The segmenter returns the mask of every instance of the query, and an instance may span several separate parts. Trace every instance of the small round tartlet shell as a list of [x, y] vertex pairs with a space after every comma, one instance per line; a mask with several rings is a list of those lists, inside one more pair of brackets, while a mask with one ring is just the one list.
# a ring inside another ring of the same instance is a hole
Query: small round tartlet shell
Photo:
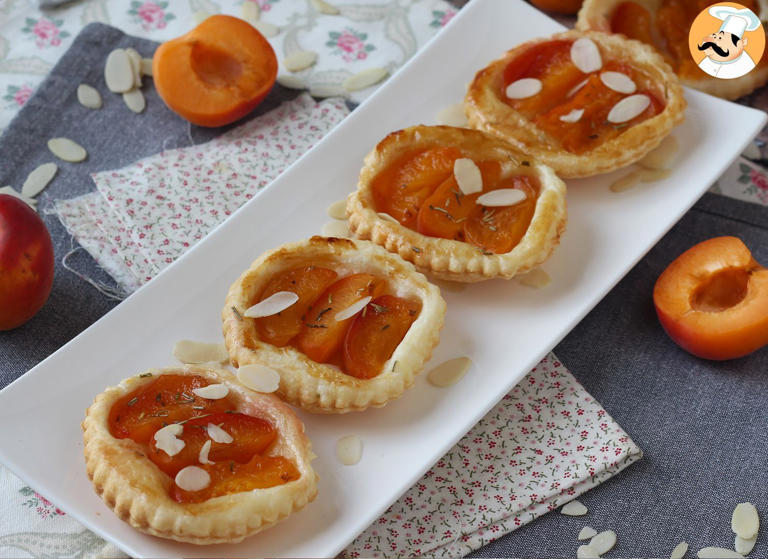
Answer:
[[[531, 40], [516, 47], [478, 72], [469, 87], [464, 102], [465, 111], [471, 127], [493, 134], [509, 142], [525, 153], [551, 167], [562, 178], [587, 177], [612, 171], [634, 163], [658, 146], [674, 127], [683, 121], [686, 104], [678, 78], [664, 60], [652, 47], [624, 36], [594, 31], [568, 31], [545, 38]], [[587, 36], [598, 45], [602, 57], [630, 62], [656, 85], [657, 92], [664, 96], [665, 108], [661, 113], [629, 127], [619, 135], [582, 154], [573, 154], [561, 148], [553, 138], [543, 132], [523, 115], [506, 104], [502, 98], [504, 86], [503, 82], [505, 69], [516, 58], [535, 45], [557, 40], [575, 40]]]
[[[348, 197], [346, 211], [351, 232], [358, 238], [371, 240], [414, 264], [420, 270], [440, 279], [461, 282], [475, 282], [497, 278], [509, 278], [532, 269], [546, 260], [558, 244], [567, 224], [566, 186], [555, 174], [552, 169], [521, 153], [504, 141], [480, 131], [446, 126], [426, 126], [420, 125], [389, 133], [366, 157], [360, 175], [357, 190]], [[464, 156], [478, 161], [493, 159], [502, 162], [502, 175], [511, 176], [515, 171], [537, 177], [540, 183], [540, 191], [532, 220], [523, 238], [511, 251], [501, 254], [484, 253], [481, 249], [466, 242], [427, 236], [379, 215], [374, 200], [372, 185], [377, 175], [404, 154], [415, 149], [427, 149], [441, 146], [453, 146], [459, 148]]]
[[[280, 376], [278, 395], [285, 401], [312, 413], [344, 413], [382, 406], [399, 397], [414, 383], [415, 377], [423, 368], [439, 341], [439, 333], [443, 326], [446, 306], [438, 288], [431, 283], [409, 263], [370, 242], [330, 237], [315, 236], [306, 240], [285, 245], [261, 255], [230, 288], [222, 314], [224, 337], [232, 365], [238, 367], [249, 364], [261, 364], [276, 370]], [[242, 313], [256, 301], [270, 279], [281, 272], [309, 264], [334, 269], [340, 278], [355, 273], [369, 273], [387, 280], [392, 293], [401, 297], [418, 299], [422, 306], [419, 315], [378, 375], [369, 379], [361, 379], [345, 374], [335, 367], [315, 362], [293, 346], [277, 347], [259, 339], [254, 319], [242, 317]], [[237, 309], [240, 317], [232, 310]]]
[[[290, 408], [273, 395], [258, 393], [243, 387], [230, 371], [191, 366], [152, 369], [129, 378], [99, 394], [87, 411], [82, 426], [84, 433], [84, 452], [87, 471], [97, 493], [118, 517], [140, 531], [154, 536], [195, 544], [236, 543], [286, 518], [292, 513], [301, 509], [314, 499], [317, 493], [317, 476], [310, 464], [315, 457], [301, 422]], [[173, 480], [146, 457], [144, 447], [130, 439], [117, 439], [110, 434], [108, 423], [109, 412], [117, 399], [165, 374], [199, 375], [214, 383], [224, 383], [237, 401], [237, 411], [267, 420], [276, 428], [279, 436], [266, 454], [286, 457], [292, 461], [300, 473], [299, 479], [274, 487], [235, 493], [209, 499], [199, 503], [178, 503], [168, 496]]]
[[[680, 82], [684, 85], [715, 96], [730, 100], [736, 99], [750, 93], [768, 83], [768, 65], [759, 65], [742, 77], [731, 79], [719, 79], [706, 74], [703, 70], [699, 72], [699, 77], [679, 76]], [[611, 33], [611, 18], [616, 8], [626, 0], [585, 0], [578, 14], [578, 18], [575, 28], [584, 31], [592, 30]], [[654, 14], [661, 4], [660, 0], [633, 0]]]

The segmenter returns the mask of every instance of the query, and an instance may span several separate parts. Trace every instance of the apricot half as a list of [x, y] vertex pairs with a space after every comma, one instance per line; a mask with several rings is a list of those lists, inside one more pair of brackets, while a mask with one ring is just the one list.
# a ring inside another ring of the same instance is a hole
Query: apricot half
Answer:
[[695, 245], [673, 261], [659, 277], [654, 288], [654, 302], [660, 322], [673, 341], [692, 354], [706, 359], [723, 360], [744, 356], [768, 344], [768, 270], [755, 261], [746, 245], [737, 237], [717, 237]]
[[278, 69], [276, 56], [268, 41], [252, 26], [242, 19], [225, 15], [214, 15], [209, 17], [188, 33], [162, 44], [155, 53], [153, 59], [153, 79], [159, 94], [169, 108], [194, 124], [209, 127], [221, 126], [234, 122], [252, 111], [266, 96], [274, 84]]

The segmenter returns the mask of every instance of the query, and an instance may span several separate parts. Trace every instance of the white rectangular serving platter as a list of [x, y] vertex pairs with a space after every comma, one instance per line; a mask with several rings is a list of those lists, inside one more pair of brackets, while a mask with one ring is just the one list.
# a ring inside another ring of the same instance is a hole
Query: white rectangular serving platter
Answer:
[[[430, 467], [544, 356], [629, 270], [689, 208], [766, 123], [765, 113], [687, 90], [687, 121], [674, 132], [683, 150], [670, 177], [617, 195], [608, 186], [623, 172], [568, 183], [569, 224], [561, 244], [544, 267], [554, 281], [544, 289], [532, 289], [511, 281], [493, 281], [469, 286], [464, 292], [444, 292], [448, 305], [447, 321], [433, 363], [464, 354], [475, 362], [467, 377], [450, 389], [434, 389], [421, 374], [415, 386], [400, 399], [383, 408], [341, 416], [301, 415], [319, 458], [313, 463], [321, 478], [317, 501], [280, 525], [237, 544], [197, 547], [143, 535], [115, 517], [94, 493], [84, 469], [80, 423], [92, 398], [106, 387], [148, 368], [172, 364], [171, 349], [177, 339], [221, 340], [219, 313], [229, 284], [264, 250], [320, 232], [329, 205], [354, 189], [363, 157], [389, 131], [419, 123], [434, 123], [437, 111], [462, 99], [465, 87], [479, 68], [520, 42], [562, 30], [561, 26], [519, 0], [474, 0], [422, 51], [318, 145], [184, 257], [64, 347], [0, 393], [0, 460], [30, 485], [80, 521], [134, 557], [328, 557], [336, 555]], [[346, 434], [358, 434], [364, 442], [363, 458], [357, 466], [340, 466], [335, 457], [335, 440]]]

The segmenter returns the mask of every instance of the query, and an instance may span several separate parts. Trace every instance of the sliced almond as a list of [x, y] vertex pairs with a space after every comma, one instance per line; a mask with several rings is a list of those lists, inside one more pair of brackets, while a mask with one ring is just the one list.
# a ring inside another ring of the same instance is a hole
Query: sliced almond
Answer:
[[582, 545], [577, 548], [577, 559], [600, 559], [600, 555], [589, 545]]
[[10, 186], [4, 186], [0, 188], [0, 194], [4, 194], [12, 196], [21, 200], [24, 202], [36, 211], [36, 206], [37, 202], [35, 199], [18, 192]]
[[318, 54], [314, 51], [302, 50], [293, 53], [285, 58], [284, 58], [283, 63], [286, 69], [290, 72], [298, 72], [307, 69], [316, 63]]
[[551, 278], [542, 268], [535, 268], [527, 272], [514, 276], [517, 282], [528, 287], [541, 288], [545, 287], [551, 283]]
[[135, 49], [131, 48], [126, 48], [125, 51], [128, 56], [131, 63], [131, 67], [133, 72], [133, 80], [134, 88], [140, 88], [142, 84], [142, 80], [141, 63], [142, 58], [140, 54]]
[[642, 174], [640, 170], [635, 170], [614, 181], [610, 186], [610, 190], [614, 192], [623, 192], [632, 188], [641, 182], [641, 178]]
[[542, 89], [542, 82], [535, 78], [523, 78], [510, 83], [505, 90], [506, 97], [510, 99], [522, 99], [531, 97], [539, 93]]
[[346, 209], [347, 199], [341, 199], [331, 204], [328, 208], [327, 212], [329, 217], [339, 220], [346, 220]]
[[288, 308], [297, 302], [299, 298], [296, 293], [288, 291], [280, 291], [271, 295], [265, 299], [247, 309], [242, 315], [250, 318], [258, 318], [270, 316], [277, 314]]
[[428, 381], [433, 385], [437, 387], [447, 387], [455, 384], [464, 377], [472, 365], [472, 361], [467, 357], [458, 357], [444, 362], [430, 370], [427, 376]]
[[77, 97], [80, 104], [87, 108], [94, 109], [100, 109], [103, 105], [101, 96], [98, 90], [87, 84], [79, 84], [77, 91]]
[[142, 75], [147, 76], [153, 76], [153, 58], [142, 58], [141, 63], [141, 71]]
[[249, 0], [245, 0], [242, 5], [241, 10], [241, 18], [247, 22], [253, 24], [252, 22], [259, 21], [261, 16], [261, 12], [259, 4], [255, 1]]
[[587, 507], [575, 499], [565, 504], [560, 510], [560, 513], [564, 515], [573, 516], [581, 516], [586, 515], [588, 511]]
[[610, 529], [596, 534], [591, 540], [589, 546], [596, 551], [598, 555], [603, 555], [612, 549], [616, 543], [617, 539], [616, 533]]
[[379, 67], [375, 67], [361, 71], [343, 81], [343, 87], [348, 91], [356, 91], [365, 89], [378, 83], [386, 77], [389, 73], [387, 69]]
[[173, 352], [173, 356], [181, 362], [187, 364], [202, 364], [210, 361], [221, 362], [228, 360], [228, 354], [225, 346], [221, 343], [210, 343], [187, 340], [180, 340], [174, 345]]
[[688, 546], [687, 542], [683, 541], [678, 544], [673, 550], [670, 556], [670, 559], [682, 559], [688, 551]]
[[213, 464], [216, 462], [209, 460], [209, 454], [212, 443], [212, 440], [206, 440], [199, 452], [198, 461], [202, 464]]
[[347, 95], [347, 90], [343, 87], [331, 85], [319, 85], [315, 86], [310, 86], [309, 92], [312, 97], [319, 98], [337, 97], [338, 96], [343, 97]]
[[323, 0], [310, 0], [310, 2], [315, 9], [319, 12], [328, 15], [336, 15], [340, 14], [340, 10], [335, 6]]
[[438, 124], [457, 127], [468, 127], [468, 123], [463, 104], [461, 103], [451, 105], [441, 110], [437, 115], [437, 120]]
[[742, 555], [730, 549], [719, 547], [707, 547], [698, 551], [697, 556], [700, 559], [743, 559]]
[[559, 117], [559, 120], [563, 122], [574, 123], [580, 120], [584, 113], [584, 109], [573, 109], [568, 113]]
[[279, 27], [275, 25], [262, 20], [256, 21], [250, 21], [249, 23], [261, 33], [264, 37], [268, 38], [272, 38], [278, 35], [280, 31]]
[[359, 300], [352, 304], [348, 307], [338, 312], [335, 316], [335, 321], [340, 322], [348, 319], [355, 315], [364, 309], [372, 299], [370, 295]]
[[47, 143], [49, 150], [57, 157], [65, 161], [72, 162], [82, 162], [87, 156], [87, 151], [81, 146], [75, 142], [67, 138], [61, 137], [50, 139]]
[[193, 389], [192, 392], [196, 395], [202, 398], [213, 400], [221, 399], [227, 396], [229, 392], [228, 387], [224, 384], [218, 383], [216, 384], [212, 384], [202, 387]]
[[383, 212], [379, 212], [377, 215], [382, 219], [393, 223], [399, 224], [399, 222], [393, 217], [387, 213]]
[[27, 177], [21, 189], [21, 194], [28, 197], [34, 197], [47, 187], [47, 186], [57, 173], [58, 168], [56, 164], [51, 162], [40, 165], [33, 170]]
[[631, 94], [635, 92], [637, 88], [635, 82], [630, 77], [623, 73], [612, 71], [608, 71], [600, 73], [600, 79], [605, 86], [617, 92], [627, 94]]
[[137, 114], [143, 112], [146, 106], [146, 101], [142, 92], [138, 89], [134, 89], [130, 91], [123, 93], [122, 96], [124, 102], [129, 109]]
[[178, 487], [185, 491], [195, 492], [207, 488], [210, 484], [211, 478], [207, 471], [197, 466], [187, 466], [179, 471], [175, 477], [175, 482]]
[[277, 77], [277, 81], [280, 85], [289, 89], [295, 89], [300, 90], [307, 89], [307, 84], [300, 77], [287, 74], [282, 74]]
[[274, 392], [278, 389], [280, 381], [280, 376], [278, 372], [266, 366], [257, 364], [242, 365], [237, 371], [237, 378], [243, 385], [252, 390], [263, 393], [270, 393]]
[[218, 425], [211, 423], [207, 423], [206, 430], [209, 438], [215, 442], [222, 444], [228, 444], [232, 443], [234, 439], [231, 434], [230, 434]]
[[322, 235], [326, 237], [348, 238], [351, 234], [347, 222], [342, 220], [335, 220], [325, 224], [321, 230]]
[[734, 510], [732, 515], [731, 526], [733, 532], [738, 536], [744, 539], [751, 539], [757, 535], [759, 528], [759, 517], [757, 509], [752, 503], [744, 502], [737, 505]]
[[602, 60], [598, 46], [589, 38], [583, 37], [578, 39], [572, 44], [570, 52], [571, 59], [575, 66], [581, 71], [585, 73], [590, 73], [599, 70], [602, 66]]
[[657, 170], [662, 169], [667, 169], [671, 167], [674, 160], [678, 153], [679, 147], [679, 143], [675, 136], [670, 135], [665, 138], [658, 147], [653, 150], [637, 163], [647, 169]]
[[526, 193], [522, 190], [511, 188], [506, 189], [499, 189], [488, 192], [480, 196], [476, 199], [476, 203], [488, 207], [502, 207], [514, 205], [524, 201], [527, 197]]
[[104, 75], [107, 86], [109, 90], [115, 93], [122, 93], [128, 91], [134, 87], [134, 75], [130, 59], [125, 50], [119, 48], [110, 52], [106, 61]]
[[609, 112], [607, 119], [608, 122], [616, 124], [627, 122], [635, 118], [644, 112], [650, 106], [650, 98], [644, 94], [636, 94], [625, 98], [616, 103]]
[[584, 526], [580, 531], [578, 535], [578, 540], [586, 540], [590, 539], [599, 533], [593, 528], [589, 526]]
[[337, 457], [340, 462], [345, 465], [355, 465], [360, 461], [362, 454], [362, 441], [357, 435], [349, 435], [338, 439], [336, 447]]
[[183, 431], [183, 426], [179, 424], [170, 424], [156, 431], [153, 437], [156, 443], [157, 448], [163, 451], [171, 457], [179, 453], [185, 446], [185, 441], [177, 438]]
[[753, 549], [756, 543], [757, 535], [752, 538], [748, 539], [742, 538], [739, 536], [735, 536], [734, 549], [739, 553], [745, 556], [749, 554]]
[[483, 185], [482, 176], [480, 170], [473, 160], [469, 158], [459, 158], [454, 161], [453, 171], [454, 177], [462, 193], [467, 195], [477, 193], [482, 191]]
[[570, 90], [569, 91], [566, 96], [570, 97], [580, 90], [582, 88], [588, 83], [589, 79], [585, 79]]

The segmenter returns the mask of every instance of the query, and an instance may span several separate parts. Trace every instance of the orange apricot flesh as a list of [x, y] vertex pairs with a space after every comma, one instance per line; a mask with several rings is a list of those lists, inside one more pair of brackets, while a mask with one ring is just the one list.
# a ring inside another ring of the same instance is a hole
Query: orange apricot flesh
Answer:
[[674, 260], [659, 277], [654, 288], [654, 302], [659, 320], [670, 337], [684, 349], [696, 356], [713, 360], [725, 360], [744, 356], [768, 344], [768, 270], [755, 261], [746, 245], [737, 237], [718, 237], [697, 244]]
[[252, 111], [266, 96], [274, 84], [277, 75], [278, 65], [274, 51], [267, 40], [252, 26], [242, 19], [225, 15], [214, 15], [209, 17], [187, 34], [162, 44], [157, 50], [153, 58], [153, 77], [158, 93], [169, 108], [187, 120], [197, 125], [209, 127], [221, 126], [234, 122]]

